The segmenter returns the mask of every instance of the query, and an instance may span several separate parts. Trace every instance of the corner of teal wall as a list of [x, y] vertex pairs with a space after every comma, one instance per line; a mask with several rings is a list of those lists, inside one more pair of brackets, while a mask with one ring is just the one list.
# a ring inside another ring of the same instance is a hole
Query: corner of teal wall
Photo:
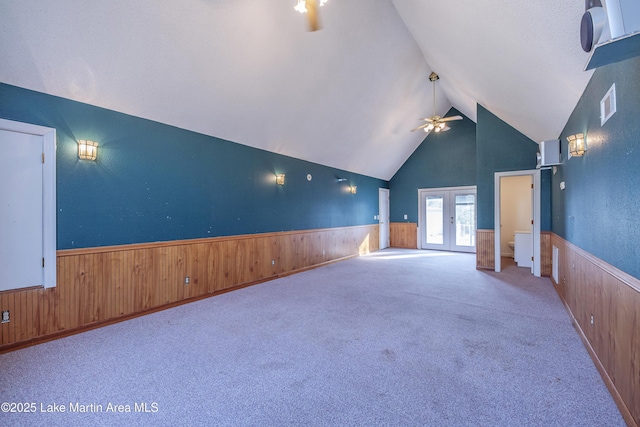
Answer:
[[[639, 69], [640, 71], [640, 58], [634, 58], [596, 69], [561, 134], [563, 157], [557, 173], [551, 177], [552, 213], [552, 231], [565, 239], [597, 257], [635, 277], [640, 279], [640, 230], [637, 219], [637, 213], [640, 207], [640, 89]], [[614, 83], [616, 85], [617, 111], [605, 124], [601, 126], [599, 105], [601, 100]], [[584, 132], [587, 136], [588, 151], [581, 157], [566, 158], [567, 136]], [[565, 190], [560, 189], [560, 182], [565, 182]]]
[[[477, 229], [494, 229], [494, 201], [495, 197], [494, 178], [495, 172], [499, 172], [536, 169], [536, 154], [538, 150], [538, 144], [508, 124], [484, 107], [477, 104], [477, 124], [476, 128], [477, 146], [476, 150], [477, 156], [477, 190], [478, 204]], [[549, 211], [545, 206], [544, 210]]]
[[[451, 123], [449, 131], [442, 133], [430, 132], [396, 173], [389, 182], [390, 194], [390, 221], [395, 222], [418, 222], [418, 188], [431, 188], [476, 185], [476, 124], [453, 107], [445, 116], [463, 115], [463, 120]], [[406, 213], [407, 219], [403, 219]]]

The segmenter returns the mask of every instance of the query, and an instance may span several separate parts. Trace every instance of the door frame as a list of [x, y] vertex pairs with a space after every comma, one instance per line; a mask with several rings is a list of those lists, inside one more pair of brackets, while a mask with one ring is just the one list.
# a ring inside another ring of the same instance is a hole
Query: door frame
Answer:
[[57, 247], [56, 234], [56, 129], [37, 125], [3, 119], [0, 119], [0, 130], [29, 134], [42, 137], [43, 145], [43, 176], [42, 181], [43, 197], [43, 256], [44, 260], [43, 275], [43, 284], [45, 288], [56, 287], [56, 251]]
[[[389, 189], [379, 188], [379, 210], [378, 214], [379, 232], [379, 249], [383, 249], [390, 246], [390, 193]], [[386, 210], [385, 215], [383, 215], [382, 210], [382, 200], [385, 196], [387, 201], [386, 205], [387, 209]], [[382, 240], [386, 234], [385, 242]]]
[[541, 277], [541, 249], [540, 245], [541, 233], [541, 214], [540, 210], [541, 202], [541, 176], [539, 168], [532, 170], [527, 170], [503, 172], [495, 172], [494, 177], [494, 253], [495, 262], [494, 269], [496, 273], [501, 271], [501, 204], [500, 196], [501, 194], [501, 182], [500, 178], [504, 177], [519, 176], [533, 176], [533, 201], [532, 208], [533, 228], [532, 232], [533, 246], [533, 275], [537, 277]]
[[[477, 226], [477, 186], [461, 186], [459, 187], [449, 187], [427, 188], [418, 188], [418, 215], [417, 238], [418, 248], [422, 249], [424, 243], [424, 234], [422, 230], [421, 224], [424, 220], [425, 208], [422, 203], [423, 193], [454, 192], [460, 192], [473, 191], [476, 196], [476, 228]], [[469, 252], [475, 253], [478, 247], [474, 246], [474, 250]], [[452, 251], [459, 251], [457, 248]]]

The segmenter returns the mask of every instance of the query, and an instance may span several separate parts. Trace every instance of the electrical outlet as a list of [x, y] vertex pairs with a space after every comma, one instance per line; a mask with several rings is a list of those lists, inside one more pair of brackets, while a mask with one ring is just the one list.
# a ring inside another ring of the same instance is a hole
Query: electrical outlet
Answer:
[[190, 279], [189, 276], [185, 276], [184, 284], [188, 284], [190, 283]]
[[10, 322], [10, 314], [9, 310], [4, 310], [6, 311], [2, 311], [2, 318], [0, 323], [6, 323]]
[[590, 322], [591, 326], [594, 326], [594, 317], [592, 314], [590, 317]]
[[272, 265], [275, 265], [275, 260], [272, 260]]

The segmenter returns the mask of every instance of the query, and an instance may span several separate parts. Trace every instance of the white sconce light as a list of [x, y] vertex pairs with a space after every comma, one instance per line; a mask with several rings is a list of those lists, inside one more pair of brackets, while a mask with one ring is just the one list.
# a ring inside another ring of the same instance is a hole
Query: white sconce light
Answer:
[[357, 186], [350, 186], [350, 190], [349, 190], [351, 194], [356, 194], [357, 190]]
[[86, 140], [78, 140], [78, 155], [79, 159], [88, 160], [96, 160], [97, 154], [98, 143], [94, 141]]
[[578, 133], [580, 134], [571, 135], [567, 137], [568, 142], [569, 154], [569, 158], [576, 156], [581, 156], [587, 151], [586, 142], [586, 136], [582, 133]]
[[284, 185], [285, 181], [285, 174], [276, 174], [276, 184], [279, 185]]

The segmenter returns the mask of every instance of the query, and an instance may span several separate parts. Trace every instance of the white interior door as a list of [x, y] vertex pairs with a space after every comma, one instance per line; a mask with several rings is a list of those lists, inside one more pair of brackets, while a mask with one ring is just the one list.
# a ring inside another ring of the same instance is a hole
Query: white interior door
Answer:
[[43, 136], [4, 130], [0, 130], [0, 291], [25, 287], [40, 286], [44, 285], [43, 248]]
[[427, 190], [419, 190], [419, 223], [421, 248], [427, 249], [469, 252], [475, 252], [476, 224], [476, 187], [459, 187], [451, 188]]
[[379, 213], [378, 217], [379, 223], [379, 246], [381, 250], [390, 246], [390, 225], [389, 220], [390, 212], [389, 193], [388, 189], [379, 188]]

